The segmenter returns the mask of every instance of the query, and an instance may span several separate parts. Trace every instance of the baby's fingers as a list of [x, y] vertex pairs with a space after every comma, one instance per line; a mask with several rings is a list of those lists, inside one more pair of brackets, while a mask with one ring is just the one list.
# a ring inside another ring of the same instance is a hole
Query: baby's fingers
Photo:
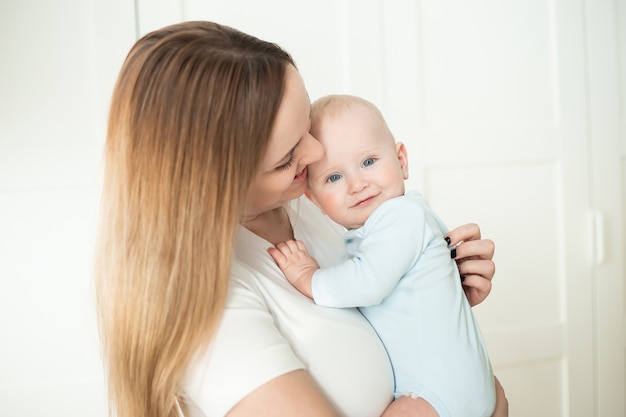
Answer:
[[307, 253], [304, 243], [298, 240], [289, 240], [278, 244], [277, 247], [286, 255], [293, 254], [301, 252]]
[[[280, 249], [276, 247], [269, 247], [268, 251], [270, 255], [281, 269], [284, 268], [287, 262], [287, 258], [286, 257]], [[278, 245], [282, 245], [282, 242], [281, 244]]]

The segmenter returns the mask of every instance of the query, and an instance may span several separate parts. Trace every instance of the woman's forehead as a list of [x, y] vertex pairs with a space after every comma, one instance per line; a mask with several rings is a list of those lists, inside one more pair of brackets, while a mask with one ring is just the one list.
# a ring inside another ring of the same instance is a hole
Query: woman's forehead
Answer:
[[278, 111], [275, 120], [267, 150], [264, 160], [269, 166], [273, 166], [286, 158], [292, 151], [309, 129], [310, 103], [303, 81], [298, 71], [293, 66], [289, 65], [287, 69], [285, 81], [285, 91]]

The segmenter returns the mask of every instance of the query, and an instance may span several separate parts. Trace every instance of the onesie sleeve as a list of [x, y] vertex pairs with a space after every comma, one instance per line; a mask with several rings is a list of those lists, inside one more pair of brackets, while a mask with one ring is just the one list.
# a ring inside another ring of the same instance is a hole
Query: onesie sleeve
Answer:
[[312, 289], [315, 302], [320, 305], [332, 307], [364, 307], [379, 304], [396, 286], [405, 273], [413, 266], [421, 254], [425, 239], [425, 214], [423, 208], [414, 201], [400, 196], [383, 203], [370, 217], [361, 229], [348, 232], [346, 242], [357, 233], [362, 240], [356, 249], [351, 251], [348, 259], [334, 266], [320, 269], [313, 274]]
[[242, 265], [235, 264], [227, 304], [217, 333], [210, 347], [200, 355], [190, 367], [186, 385], [186, 394], [199, 409], [207, 416], [224, 416], [238, 402], [248, 394], [271, 379], [297, 369], [304, 369], [304, 365], [296, 355], [288, 342], [278, 329], [261, 295], [250, 277], [252, 272]]

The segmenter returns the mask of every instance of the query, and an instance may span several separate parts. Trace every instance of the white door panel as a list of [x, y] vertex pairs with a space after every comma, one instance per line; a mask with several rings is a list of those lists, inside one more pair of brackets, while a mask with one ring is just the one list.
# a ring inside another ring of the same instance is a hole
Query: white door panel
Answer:
[[594, 235], [595, 268], [593, 272], [596, 322], [595, 342], [597, 362], [597, 405], [600, 416], [626, 415], [625, 395], [625, 360], [624, 313], [625, 309], [624, 262], [626, 252], [624, 226], [626, 216], [624, 187], [626, 183], [625, 169], [626, 165], [626, 131], [624, 127], [626, 62], [626, 1], [586, 0], [587, 31], [590, 116], [589, 123], [591, 171], [593, 184], [591, 196], [591, 203], [597, 219]]

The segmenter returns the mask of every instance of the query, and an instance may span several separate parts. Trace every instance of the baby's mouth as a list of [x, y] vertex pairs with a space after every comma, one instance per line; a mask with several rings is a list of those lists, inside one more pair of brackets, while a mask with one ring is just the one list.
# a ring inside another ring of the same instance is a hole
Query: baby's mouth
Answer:
[[368, 204], [377, 196], [370, 196], [356, 203], [353, 207], [360, 207]]

